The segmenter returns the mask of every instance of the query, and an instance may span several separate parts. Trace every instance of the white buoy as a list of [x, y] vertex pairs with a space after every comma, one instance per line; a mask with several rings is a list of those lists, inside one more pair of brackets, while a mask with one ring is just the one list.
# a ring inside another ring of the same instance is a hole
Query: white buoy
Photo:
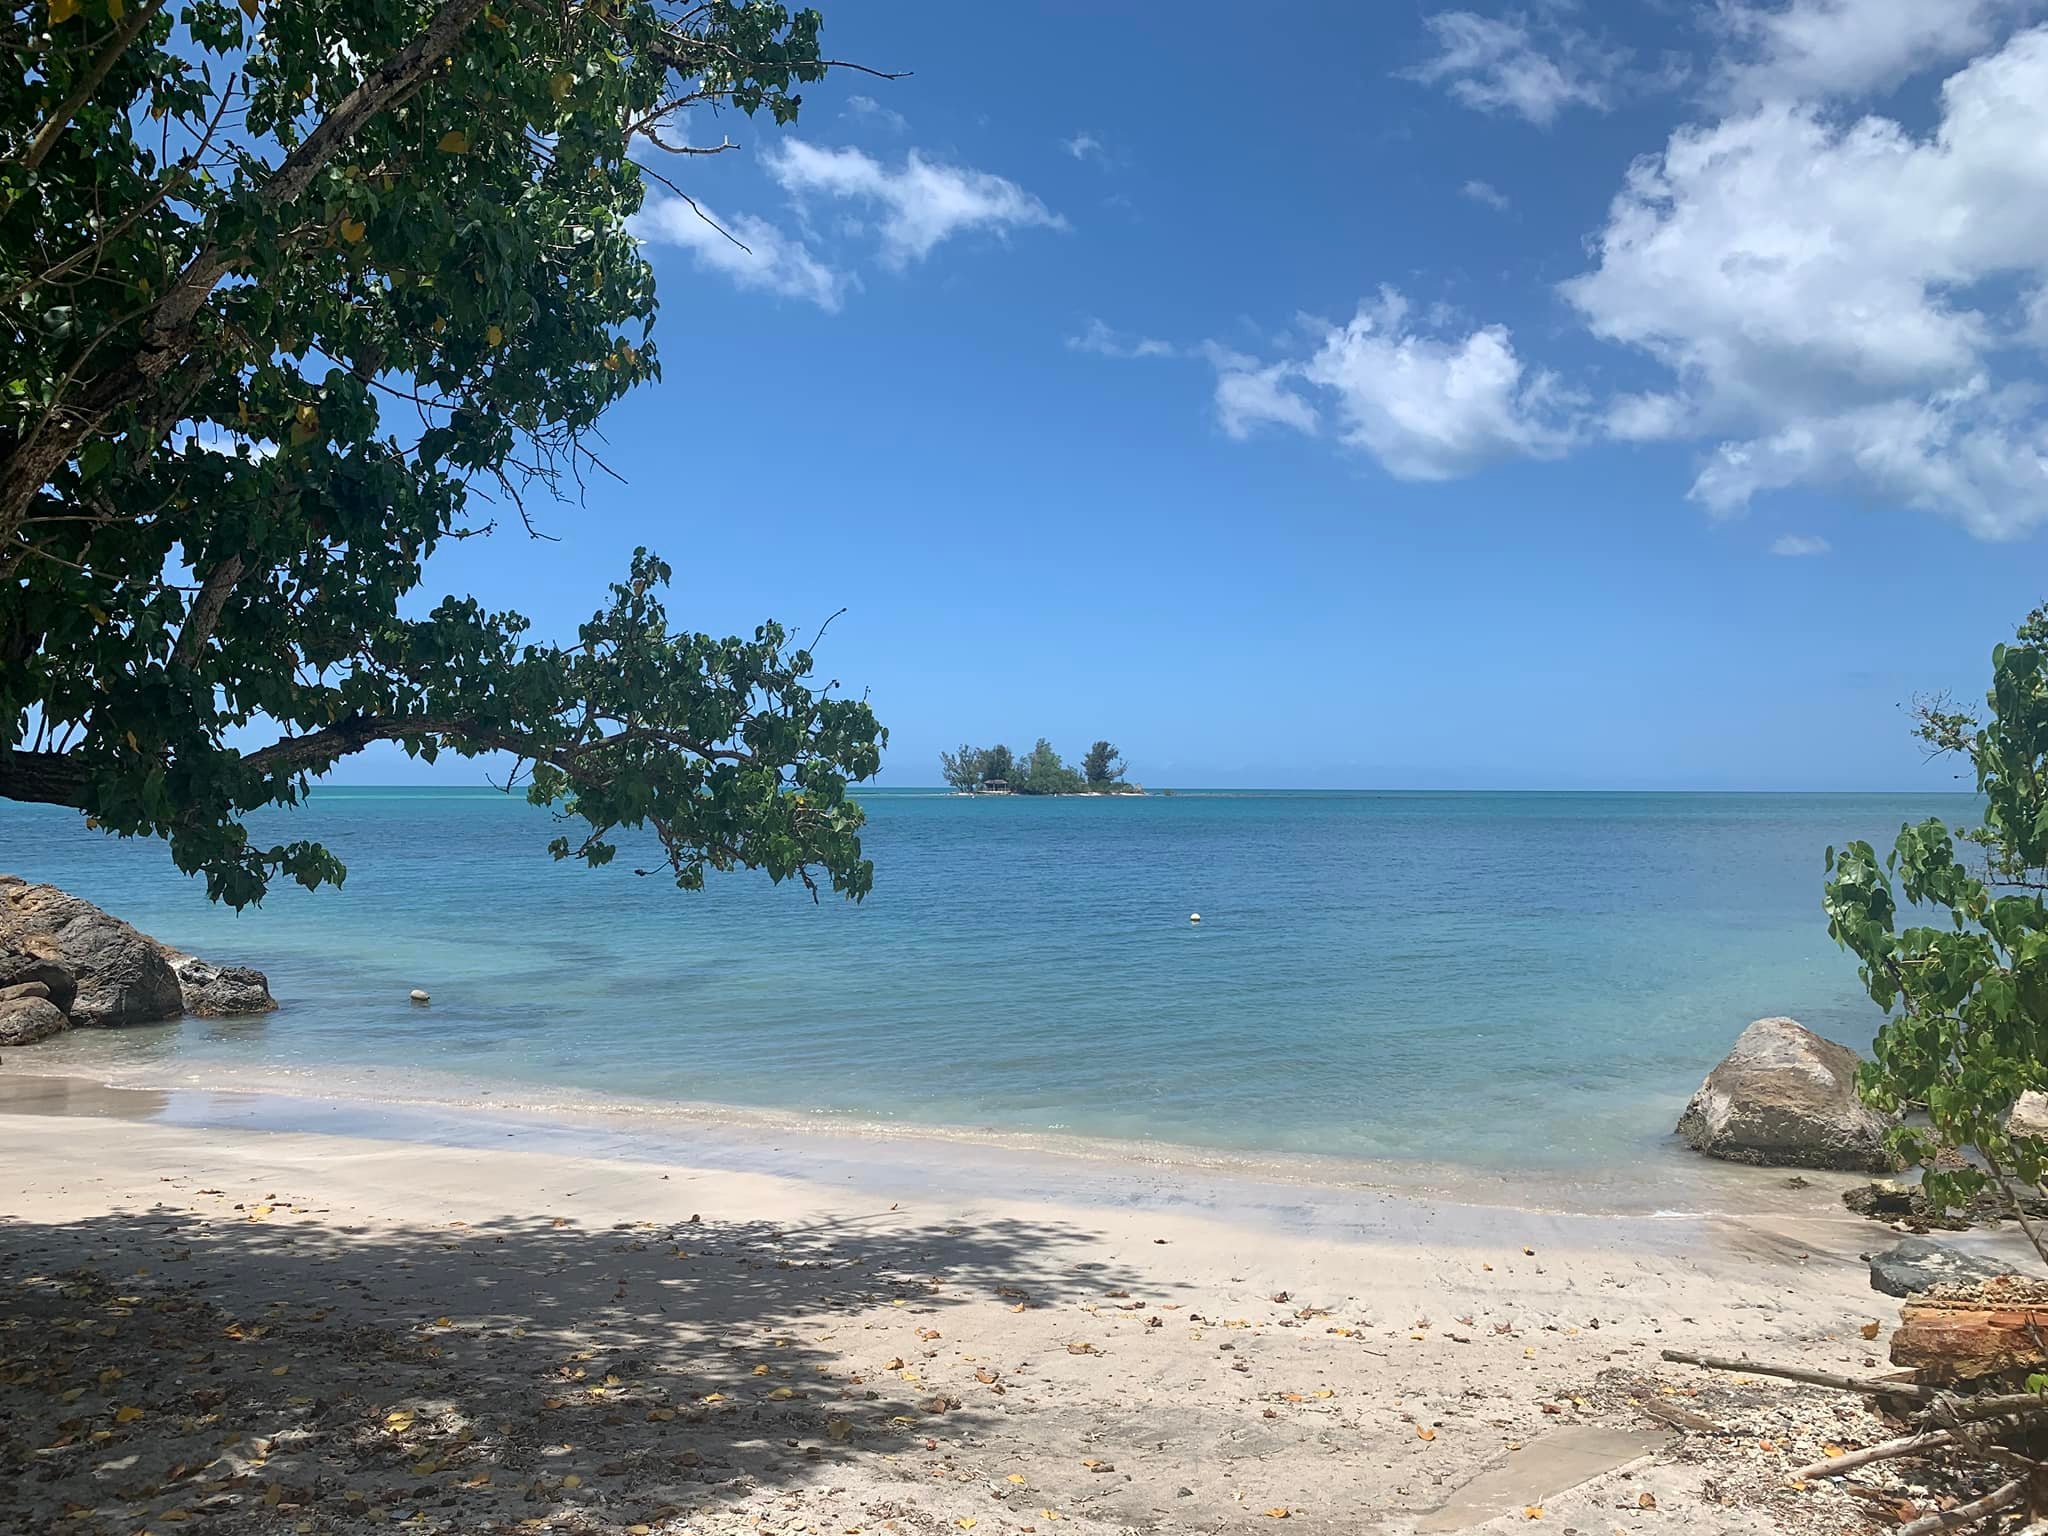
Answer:
[[1199, 924], [1202, 920], [1200, 912], [1190, 913], [1189, 921], [1193, 924]]
[[426, 1004], [430, 1002], [430, 994], [424, 989], [414, 988], [409, 995], [411, 1001], [416, 1004]]

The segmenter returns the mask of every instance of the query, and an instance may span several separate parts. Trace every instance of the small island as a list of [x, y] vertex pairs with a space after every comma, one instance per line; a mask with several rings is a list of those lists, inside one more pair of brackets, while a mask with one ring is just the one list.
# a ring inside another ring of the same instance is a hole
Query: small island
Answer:
[[1067, 765], [1047, 739], [1040, 737], [1030, 753], [1020, 758], [1007, 746], [977, 747], [963, 744], [956, 752], [940, 752], [941, 767], [946, 783], [960, 793], [980, 795], [1144, 795], [1143, 787], [1126, 780], [1126, 765], [1119, 750], [1108, 740], [1096, 740], [1085, 754], [1079, 769]]

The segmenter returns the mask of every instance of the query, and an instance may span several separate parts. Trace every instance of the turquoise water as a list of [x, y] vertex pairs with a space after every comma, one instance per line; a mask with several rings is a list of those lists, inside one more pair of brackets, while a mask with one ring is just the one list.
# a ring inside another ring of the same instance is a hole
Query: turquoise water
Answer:
[[[518, 1103], [710, 1102], [916, 1124], [1150, 1140], [1231, 1152], [1446, 1161], [1489, 1170], [1614, 1166], [1661, 1153], [1682, 1101], [1750, 1018], [1784, 1012], [1851, 1044], [1867, 1044], [1876, 1018], [1818, 912], [1823, 847], [1858, 835], [1888, 843], [1903, 820], [1973, 814], [1968, 796], [1202, 793], [1138, 799], [982, 800], [904, 790], [866, 795], [878, 885], [859, 908], [737, 875], [694, 897], [629, 872], [556, 865], [541, 850], [556, 829], [547, 815], [489, 791], [327, 789], [259, 833], [320, 836], [351, 865], [341, 891], [282, 890], [245, 915], [212, 908], [154, 846], [103, 838], [68, 813], [0, 804], [0, 868], [66, 885], [181, 948], [266, 969], [284, 1008], [267, 1018], [75, 1033], [36, 1051], [37, 1070], [69, 1065], [118, 1081], [286, 1082], [322, 1092]], [[433, 991], [431, 1010], [407, 1004], [414, 985]]]

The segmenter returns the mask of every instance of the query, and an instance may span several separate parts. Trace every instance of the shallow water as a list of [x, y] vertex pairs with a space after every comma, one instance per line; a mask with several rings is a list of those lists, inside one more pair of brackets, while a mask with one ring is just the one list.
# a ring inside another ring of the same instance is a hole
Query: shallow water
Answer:
[[[853, 1120], [1168, 1143], [1247, 1156], [1426, 1161], [1491, 1171], [1668, 1169], [1669, 1130], [1686, 1096], [1749, 1018], [1784, 1012], [1851, 1044], [1866, 1044], [1877, 1018], [1819, 915], [1822, 849], [1859, 835], [1886, 844], [1903, 821], [1974, 814], [1963, 796], [1197, 793], [1138, 799], [979, 800], [899, 790], [866, 795], [878, 886], [859, 908], [737, 875], [693, 896], [624, 869], [558, 867], [541, 850], [557, 828], [547, 816], [490, 791], [326, 789], [300, 811], [263, 817], [260, 836], [319, 836], [351, 865], [342, 890], [280, 892], [242, 916], [210, 907], [155, 846], [103, 838], [65, 812], [0, 805], [0, 868], [66, 885], [181, 948], [266, 969], [284, 1008], [268, 1018], [77, 1032], [8, 1062], [120, 1081], [277, 1087], [350, 1097], [624, 1109], [716, 1102]], [[433, 991], [427, 1010], [406, 1002], [414, 985]]]

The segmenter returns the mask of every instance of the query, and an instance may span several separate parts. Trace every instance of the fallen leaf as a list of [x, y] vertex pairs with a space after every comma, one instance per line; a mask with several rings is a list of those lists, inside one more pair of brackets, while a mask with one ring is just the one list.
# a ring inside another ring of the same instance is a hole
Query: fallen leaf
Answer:
[[145, 1410], [139, 1406], [131, 1405], [123, 1405], [117, 1409], [114, 1417], [117, 1424], [128, 1424], [139, 1420], [145, 1417]]
[[1536, 1520], [1543, 1518], [1543, 1508], [1539, 1505], [1524, 1506], [1522, 1513], [1525, 1519]]
[[1113, 1463], [1091, 1458], [1082, 1460], [1082, 1467], [1092, 1473], [1106, 1473], [1114, 1471]]
[[1433, 1441], [1436, 1437], [1435, 1429], [1428, 1427], [1419, 1427], [1417, 1431], [1418, 1438], [1424, 1441]]
[[1874, 1340], [1878, 1335], [1882, 1325], [1876, 1321], [1864, 1323], [1859, 1330], [1861, 1337], [1866, 1340]]
[[1287, 1507], [1277, 1506], [1264, 1511], [1265, 1517], [1278, 1520], [1291, 1518], [1291, 1512]]
[[1655, 1510], [1658, 1506], [1654, 1494], [1646, 1491], [1640, 1494], [1637, 1502], [1639, 1508], [1646, 1510]]

